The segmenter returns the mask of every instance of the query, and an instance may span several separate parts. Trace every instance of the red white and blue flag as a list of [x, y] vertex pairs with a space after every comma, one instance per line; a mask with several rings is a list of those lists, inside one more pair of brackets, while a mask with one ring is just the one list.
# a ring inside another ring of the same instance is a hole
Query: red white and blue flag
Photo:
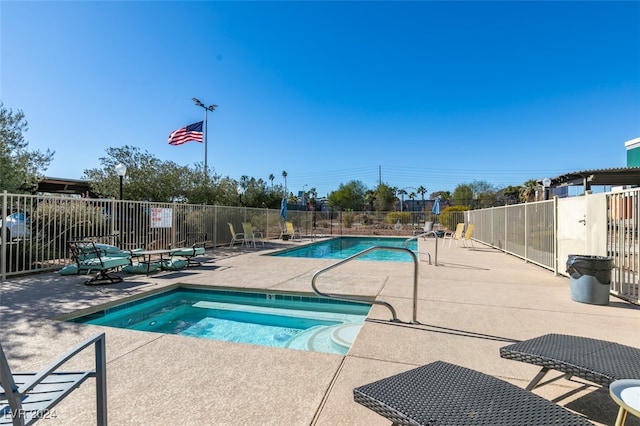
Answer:
[[190, 141], [203, 142], [203, 121], [199, 121], [201, 122], [194, 123], [171, 132], [168, 138], [168, 143], [171, 145], [178, 146]]

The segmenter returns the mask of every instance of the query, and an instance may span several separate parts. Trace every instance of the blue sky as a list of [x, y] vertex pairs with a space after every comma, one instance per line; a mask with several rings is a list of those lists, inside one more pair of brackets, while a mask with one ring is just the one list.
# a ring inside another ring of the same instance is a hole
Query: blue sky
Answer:
[[218, 174], [238, 179], [243, 175], [267, 180], [272, 172], [280, 184], [285, 169], [290, 192], [315, 187], [321, 197], [354, 178], [373, 189], [380, 179], [391, 186], [453, 191], [458, 184], [481, 180], [499, 187], [580, 170], [627, 166], [624, 142], [640, 136], [640, 2], [454, 2], [309, 2], [183, 2], [1, 1], [0, 99], [6, 108], [25, 112], [30, 128], [25, 135], [31, 149], [57, 151], [45, 175], [81, 179], [84, 170], [99, 167], [108, 147], [137, 146], [163, 160], [185, 165], [204, 161], [204, 144], [167, 145], [167, 136], [172, 130], [203, 119], [204, 113], [190, 99], [220, 106], [209, 115], [208, 164]]

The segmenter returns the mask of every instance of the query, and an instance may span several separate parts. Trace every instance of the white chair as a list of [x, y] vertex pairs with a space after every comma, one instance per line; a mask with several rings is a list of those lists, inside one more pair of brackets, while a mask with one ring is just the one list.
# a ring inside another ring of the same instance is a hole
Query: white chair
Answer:
[[426, 239], [426, 233], [433, 231], [434, 223], [433, 221], [426, 221], [423, 227], [415, 230], [413, 232], [413, 236], [419, 235], [423, 235], [423, 238]]

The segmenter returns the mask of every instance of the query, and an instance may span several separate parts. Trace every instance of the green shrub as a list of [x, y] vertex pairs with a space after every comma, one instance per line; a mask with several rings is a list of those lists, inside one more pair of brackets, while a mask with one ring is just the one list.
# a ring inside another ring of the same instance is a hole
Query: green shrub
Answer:
[[456, 205], [454, 206], [447, 206], [446, 208], [442, 209], [438, 220], [441, 226], [443, 226], [449, 229], [454, 229], [456, 226], [460, 216], [459, 212], [467, 211], [470, 210], [470, 206]]
[[394, 224], [398, 222], [402, 223], [400, 224], [405, 224], [410, 223], [411, 219], [411, 213], [409, 212], [389, 212], [385, 218], [385, 222], [389, 224]]

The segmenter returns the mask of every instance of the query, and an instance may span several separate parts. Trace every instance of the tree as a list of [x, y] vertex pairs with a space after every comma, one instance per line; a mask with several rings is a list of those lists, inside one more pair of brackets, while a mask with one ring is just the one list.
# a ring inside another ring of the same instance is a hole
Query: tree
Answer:
[[427, 191], [427, 190], [424, 186], [420, 185], [417, 189], [417, 194], [418, 192], [421, 196], [422, 204], [422, 210], [425, 211], [425, 202], [424, 195]]
[[346, 184], [341, 184], [337, 190], [329, 194], [328, 199], [329, 205], [335, 210], [361, 210], [364, 203], [364, 195], [366, 191], [366, 188], [362, 182], [356, 180], [352, 180]]
[[268, 178], [270, 180], [271, 184], [271, 188], [273, 188], [273, 182], [275, 178], [274, 174], [270, 174]]
[[530, 202], [535, 201], [536, 193], [538, 189], [538, 185], [536, 179], [531, 179], [525, 182], [524, 182], [521, 188], [520, 192], [519, 197], [522, 202]]
[[470, 206], [473, 202], [473, 188], [468, 184], [459, 184], [454, 190], [453, 194], [453, 198], [452, 200], [455, 205], [461, 205]]
[[473, 191], [474, 197], [473, 208], [485, 208], [493, 206], [497, 204], [497, 191], [495, 187], [489, 183], [485, 181], [480, 181], [474, 180], [470, 185]]
[[522, 189], [522, 186], [511, 186], [511, 185], [504, 188], [500, 191], [502, 194], [502, 198], [503, 204], [514, 204], [520, 202], [520, 193]]
[[395, 189], [387, 185], [388, 184], [380, 183], [374, 192], [373, 207], [378, 211], [388, 211], [392, 210], [396, 200], [395, 193]]
[[408, 194], [406, 190], [404, 189], [399, 189], [397, 192], [397, 194], [401, 196], [401, 200], [400, 209], [402, 212], [404, 209], [404, 196]]
[[15, 113], [11, 110], [4, 107], [3, 103], [0, 103], [0, 189], [11, 192], [34, 191], [38, 182], [42, 178], [42, 174], [48, 167], [53, 158], [55, 152], [48, 150], [44, 153], [38, 150], [28, 151], [28, 141], [25, 141], [23, 133], [28, 131], [28, 124], [23, 113], [20, 109]]
[[284, 179], [284, 193], [286, 197], [287, 191], [287, 181], [286, 179], [288, 175], [286, 171], [284, 171], [282, 172], [282, 176]]
[[200, 171], [194, 171], [185, 166], [180, 166], [175, 163], [162, 161], [146, 151], [142, 152], [139, 147], [126, 146], [119, 148], [107, 148], [108, 157], [99, 158], [103, 168], [89, 169], [84, 171], [84, 178], [89, 180], [92, 191], [106, 197], [117, 198], [119, 193], [119, 178], [115, 172], [115, 165], [122, 162], [127, 168], [123, 188], [123, 197], [129, 200], [167, 202], [179, 200], [192, 202], [195, 200], [188, 200], [187, 194], [192, 193], [200, 187], [205, 186], [204, 170]]

